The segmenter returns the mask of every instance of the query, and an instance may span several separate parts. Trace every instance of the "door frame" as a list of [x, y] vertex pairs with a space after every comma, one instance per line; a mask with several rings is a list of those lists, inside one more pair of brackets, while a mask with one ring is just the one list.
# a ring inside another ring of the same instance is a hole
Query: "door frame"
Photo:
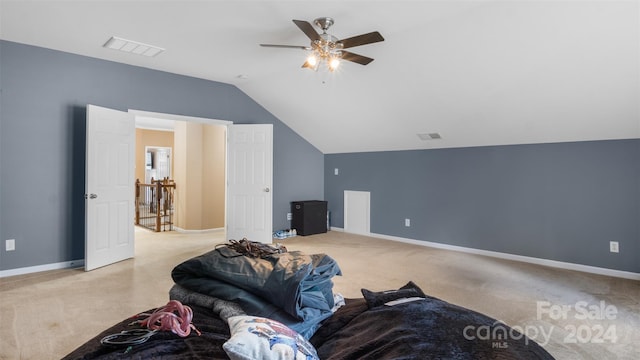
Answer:
[[[150, 151], [151, 150], [159, 150], [157, 149], [169, 151], [168, 152], [169, 162], [168, 168], [168, 172], [170, 176], [173, 172], [173, 150], [171, 147], [161, 146], [147, 146], [146, 144], [145, 149], [145, 157]], [[148, 178], [147, 177], [146, 159], [145, 160], [145, 180], [144, 178], [145, 183], [150, 183], [150, 179]], [[154, 179], [157, 180], [162, 180], [162, 178], [158, 176]], [[171, 178], [171, 176], [168, 177]]]
[[[133, 114], [137, 126], [138, 122], [143, 122], [143, 126], [140, 128], [164, 131], [173, 131], [173, 122], [177, 121], [181, 121], [211, 125], [217, 125], [227, 127], [234, 124], [231, 121], [207, 118], [196, 117], [166, 113], [162, 113], [139, 110], [129, 109], [128, 112]], [[227, 172], [228, 154], [225, 154], [225, 178], [224, 183], [227, 184]], [[227, 187], [225, 184], [225, 233], [226, 231], [226, 205]], [[208, 231], [206, 230], [185, 230], [184, 233], [194, 233]], [[225, 150], [227, 146], [227, 136], [225, 136]], [[149, 126], [150, 123], [155, 123], [156, 127]], [[175, 152], [172, 151], [172, 158]]]
[[[218, 125], [228, 127], [235, 124], [232, 121], [206, 118], [172, 114], [129, 109], [128, 112], [133, 114], [134, 118], [138, 121], [138, 118], [147, 119], [158, 119], [164, 121], [186, 121], [212, 125]], [[225, 233], [227, 230], [228, 216], [227, 212], [228, 208], [228, 185], [225, 185]], [[225, 184], [228, 184], [228, 175], [229, 157], [228, 152], [225, 155]], [[228, 136], [225, 136], [225, 149], [228, 148]], [[270, 217], [272, 220], [273, 210], [273, 204], [270, 209], [271, 213]], [[273, 160], [271, 163], [271, 170], [273, 174]], [[269, 224], [268, 226], [273, 226], [273, 224]], [[273, 184], [271, 184], [271, 188], [273, 188]], [[271, 150], [273, 153], [273, 148]]]

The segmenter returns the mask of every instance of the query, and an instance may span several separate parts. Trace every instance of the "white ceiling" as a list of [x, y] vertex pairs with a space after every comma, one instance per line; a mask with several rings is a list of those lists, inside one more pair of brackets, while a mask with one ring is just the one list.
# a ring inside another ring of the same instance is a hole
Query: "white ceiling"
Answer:
[[[640, 138], [640, 1], [537, 0], [533, 1], [446, 0], [438, 1], [176, 1], [96, 1], [23, 1], [0, 0], [0, 39], [34, 45], [129, 64], [233, 84], [238, 87], [324, 153], [414, 149], [632, 138]], [[316, 72], [300, 68], [306, 56], [303, 50], [264, 48], [259, 43], [308, 45], [308, 39], [290, 20], [295, 19], [310, 21], [326, 15], [336, 20], [329, 32], [341, 39], [376, 30], [386, 38], [384, 42], [353, 48], [353, 52], [376, 59], [367, 66], [346, 62], [336, 73]], [[163, 47], [166, 51], [152, 58], [102, 48], [111, 35]], [[418, 133], [440, 133], [442, 140], [421, 141]]]

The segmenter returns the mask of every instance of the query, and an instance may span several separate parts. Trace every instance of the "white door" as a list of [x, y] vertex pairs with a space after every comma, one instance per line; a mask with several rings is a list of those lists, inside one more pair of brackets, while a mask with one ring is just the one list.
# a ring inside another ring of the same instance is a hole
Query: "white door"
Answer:
[[370, 192], [362, 191], [354, 191], [344, 190], [344, 231], [346, 232], [366, 235], [370, 235]]
[[264, 243], [272, 243], [272, 179], [273, 147], [273, 126], [269, 124], [260, 124], [256, 125], [228, 125], [227, 138], [227, 201], [226, 224], [227, 238], [238, 240], [245, 238], [249, 240]]
[[129, 113], [88, 105], [87, 109], [86, 138], [86, 201], [85, 271], [87, 271], [133, 257], [134, 253], [134, 193], [135, 127], [134, 116]]

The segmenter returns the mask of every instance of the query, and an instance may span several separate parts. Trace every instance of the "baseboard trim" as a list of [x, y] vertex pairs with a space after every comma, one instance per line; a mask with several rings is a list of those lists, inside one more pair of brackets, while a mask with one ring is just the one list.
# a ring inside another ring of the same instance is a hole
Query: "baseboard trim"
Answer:
[[[22, 275], [46, 271], [73, 268], [84, 267], [84, 259], [41, 265], [5, 270], [0, 271], [0, 278]], [[205, 233], [222, 231], [226, 230], [223, 228], [219, 228], [200, 230], [186, 230], [175, 227], [174, 228], [177, 232], [186, 233]]]
[[[432, 242], [374, 233], [367, 234], [357, 234], [393, 241], [428, 247], [461, 252], [479, 255], [540, 265], [563, 269], [634, 280], [640, 280], [640, 273], [637, 273], [585, 265], [531, 257], [498, 252]], [[70, 268], [84, 267], [84, 259], [41, 265], [5, 270], [0, 271], [0, 278], [46, 271]], [[224, 230], [224, 228], [200, 230], [179, 230], [182, 232], [211, 232]], [[343, 228], [335, 227], [331, 227], [331, 231], [345, 232]]]
[[[635, 280], [640, 280], [640, 273], [631, 272], [585, 265], [533, 257], [512, 254], [478, 249], [446, 244], [431, 242], [375, 233], [371, 233], [366, 236], [416, 245], [446, 250], [462, 252], [466, 253], [522, 262], [569, 270], [577, 271], [620, 278]], [[331, 230], [344, 232], [344, 229], [332, 227]]]
[[0, 278], [8, 277], [12, 276], [29, 274], [34, 273], [46, 271], [63, 269], [72, 268], [84, 267], [84, 259], [79, 259], [81, 260], [76, 260], [56, 263], [25, 267], [0, 271]]
[[184, 229], [174, 226], [174, 228], [176, 232], [185, 233], [206, 233], [223, 231], [226, 229], [224, 228], [217, 228], [198, 230], [194, 230]]

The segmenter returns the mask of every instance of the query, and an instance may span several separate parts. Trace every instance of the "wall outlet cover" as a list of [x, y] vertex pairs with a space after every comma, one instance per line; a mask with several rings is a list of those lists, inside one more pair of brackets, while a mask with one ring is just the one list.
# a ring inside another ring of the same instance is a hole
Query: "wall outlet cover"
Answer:
[[610, 241], [610, 252], [615, 253], [619, 253], [619, 243], [616, 241]]

